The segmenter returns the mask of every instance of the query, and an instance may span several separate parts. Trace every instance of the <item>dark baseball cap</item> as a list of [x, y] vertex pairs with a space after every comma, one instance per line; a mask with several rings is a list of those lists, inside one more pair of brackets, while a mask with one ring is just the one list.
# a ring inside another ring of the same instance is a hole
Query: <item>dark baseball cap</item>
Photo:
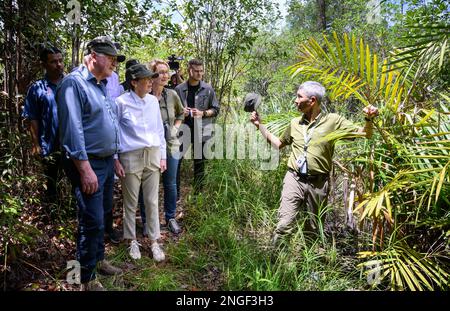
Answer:
[[115, 43], [112, 42], [109, 37], [105, 36], [99, 36], [101, 37], [97, 37], [91, 41], [87, 44], [87, 52], [90, 53], [93, 51], [103, 54], [112, 56], [116, 56], [118, 62], [122, 62], [125, 61], [126, 57], [124, 55], [120, 55], [116, 47]]
[[244, 101], [244, 111], [249, 112], [257, 111], [256, 110], [257, 108], [261, 102], [261, 97], [259, 94], [255, 93], [248, 93], [245, 98]]
[[129, 76], [131, 80], [133, 80], [150, 77], [155, 78], [159, 76], [159, 74], [154, 72], [150, 70], [143, 64], [137, 64], [132, 66], [126, 70], [126, 75], [128, 75]]

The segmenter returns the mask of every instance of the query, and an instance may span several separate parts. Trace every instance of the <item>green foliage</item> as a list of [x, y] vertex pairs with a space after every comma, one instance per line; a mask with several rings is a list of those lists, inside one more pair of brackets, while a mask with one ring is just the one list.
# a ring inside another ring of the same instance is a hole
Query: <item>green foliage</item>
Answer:
[[[388, 18], [393, 8], [388, 5], [390, 1], [380, 1], [380, 7], [370, 7], [368, 1], [354, 0], [347, 0], [341, 1], [331, 0], [325, 2], [325, 11], [327, 26], [327, 30], [333, 30], [339, 32], [352, 32], [359, 33], [368, 32], [372, 34], [376, 31], [379, 35], [382, 27], [386, 29], [386, 23], [382, 20]], [[319, 13], [318, 2], [315, 0], [310, 0], [306, 1], [288, 1], [288, 10], [287, 23], [290, 30], [296, 32], [306, 31], [310, 33], [319, 32], [323, 31], [318, 24]], [[379, 9], [382, 25], [377, 25], [368, 22], [368, 17], [375, 9]]]
[[184, 280], [180, 271], [175, 271], [169, 266], [166, 267], [159, 265], [151, 258], [144, 256], [139, 260], [133, 260], [128, 256], [129, 248], [124, 244], [114, 248], [108, 259], [117, 266], [121, 266], [125, 263], [128, 270], [123, 276], [116, 277], [100, 278], [101, 282], [110, 290], [124, 290], [125, 287], [127, 290], [144, 291], [164, 291], [181, 290], [180, 285]]
[[[370, 275], [374, 260], [382, 267], [379, 288], [421, 290], [448, 289], [450, 221], [449, 126], [449, 18], [447, 1], [381, 1], [381, 21], [373, 24], [367, 22], [368, 7], [366, 1], [357, 0], [329, 1], [289, 1], [288, 27], [280, 30], [275, 27], [279, 14], [273, 1], [186, 0], [176, 4], [159, 1], [123, 0], [81, 1], [81, 25], [74, 26], [67, 23], [67, 1], [50, 0], [43, 3], [34, 1], [6, 1], [0, 5], [1, 29], [0, 82], [9, 97], [0, 101], [0, 180], [0, 233], [2, 262], [13, 260], [23, 248], [33, 244], [38, 233], [29, 212], [39, 206], [39, 170], [32, 165], [22, 124], [18, 124], [21, 101], [15, 97], [26, 92], [27, 85], [42, 74], [36, 55], [37, 43], [52, 42], [65, 49], [66, 63], [75, 63], [88, 40], [99, 35], [109, 35], [121, 44], [126, 55], [145, 62], [156, 57], [165, 59], [171, 53], [205, 60], [206, 78], [217, 90], [223, 108], [220, 119], [241, 124], [249, 119], [237, 111], [242, 93], [255, 90], [265, 96], [260, 111], [272, 132], [280, 134], [297, 113], [292, 111], [293, 90], [302, 79], [317, 79], [327, 87], [332, 105], [327, 104], [327, 110], [343, 113], [350, 117], [369, 103], [381, 108], [373, 139], [366, 141], [358, 139], [347, 143], [339, 140], [350, 137], [335, 133], [325, 138], [336, 142], [337, 161], [356, 184], [356, 205], [353, 211], [360, 221], [361, 234], [372, 236], [372, 242], [362, 241], [361, 267]], [[256, 161], [211, 161], [209, 165], [208, 194], [189, 197], [186, 224], [188, 234], [168, 250], [171, 266], [160, 267], [145, 259], [137, 263], [135, 276], [125, 279], [125, 287], [142, 290], [216, 289], [279, 290], [301, 290], [306, 289], [337, 290], [363, 287], [354, 258], [342, 256], [337, 242], [323, 235], [313, 240], [302, 235], [302, 223], [285, 248], [272, 256], [269, 239], [274, 227], [285, 164], [283, 157], [279, 169], [262, 173]], [[69, 205], [53, 214], [52, 221], [61, 221], [74, 215]], [[72, 229], [62, 224], [56, 226], [59, 239], [73, 239]], [[327, 23], [324, 35], [319, 24], [318, 2], [326, 3], [324, 15]], [[122, 246], [115, 255], [117, 261], [126, 261], [128, 251]], [[114, 280], [108, 287], [124, 288]], [[292, 63], [291, 72], [291, 78], [284, 68]], [[181, 23], [171, 17], [181, 13]], [[341, 194], [338, 188], [333, 195], [339, 199]]]
[[276, 18], [275, 10], [271, 1], [252, 1], [210, 0], [206, 1], [190, 0], [183, 5], [183, 17], [188, 29], [186, 40], [193, 42], [193, 56], [203, 60], [205, 65], [205, 80], [212, 84], [220, 101], [230, 94], [234, 80], [243, 70], [240, 58], [244, 52], [251, 49], [260, 31]]
[[388, 283], [390, 284], [392, 290], [403, 290], [408, 289], [412, 291], [435, 290], [443, 290], [448, 289], [449, 285], [450, 274], [448, 271], [443, 258], [438, 254], [432, 252], [428, 253], [420, 253], [406, 245], [402, 240], [394, 242], [381, 252], [361, 252], [359, 257], [364, 258], [376, 257], [377, 259], [367, 261], [359, 265], [361, 267], [366, 267], [366, 274], [380, 273], [377, 281], [381, 283], [386, 279], [389, 279]]
[[[270, 246], [270, 239], [275, 225], [276, 213], [285, 167], [272, 171], [262, 172], [257, 169], [257, 162], [245, 161], [210, 161], [206, 178], [206, 184], [209, 190], [201, 196], [191, 198], [185, 225], [188, 235], [180, 245], [181, 249], [174, 250], [177, 266], [181, 269], [190, 268], [200, 275], [207, 275], [217, 270], [221, 273], [219, 288], [223, 290], [341, 290], [358, 286], [358, 272], [349, 274], [342, 269], [343, 263], [336, 254], [337, 249], [327, 239], [325, 249], [321, 249], [318, 240], [305, 237], [302, 232], [303, 224], [300, 224], [299, 229], [287, 246], [278, 250]], [[350, 259], [341, 257], [342, 261]]]
[[290, 68], [293, 76], [301, 75], [307, 78], [318, 79], [327, 87], [329, 97], [332, 101], [349, 99], [351, 96], [359, 101], [362, 105], [375, 104], [383, 100], [390, 111], [396, 112], [401, 102], [401, 96], [404, 90], [399, 71], [391, 70], [387, 64], [387, 60], [380, 62], [376, 53], [371, 53], [369, 45], [364, 43], [362, 38], [358, 40], [355, 36], [344, 34], [341, 40], [335, 31], [332, 37], [323, 36], [324, 46], [322, 47], [318, 41], [312, 38], [300, 46], [300, 62]]
[[[281, 101], [291, 96], [295, 87], [294, 83], [284, 69], [292, 63], [292, 59], [296, 58], [296, 52], [295, 47], [299, 45], [306, 37], [306, 35], [294, 35], [292, 32], [284, 31], [275, 34], [271, 31], [262, 32], [256, 40], [252, 48], [244, 56], [246, 69], [248, 68], [239, 79], [239, 83], [236, 83], [236, 90], [242, 92], [256, 92], [262, 95], [266, 100], [275, 101]], [[283, 110], [282, 106], [277, 108], [272, 112]], [[264, 106], [267, 106], [267, 101]], [[270, 106], [275, 107], [275, 105]]]
[[[32, 225], [27, 217], [23, 212], [23, 208], [25, 204], [35, 204], [40, 202], [32, 196], [28, 197], [27, 192], [37, 181], [36, 176], [22, 176], [19, 172], [21, 166], [21, 162], [17, 156], [20, 151], [18, 142], [21, 140], [21, 135], [14, 135], [6, 128], [0, 128], [0, 151], [2, 151], [0, 159], [0, 255], [2, 260], [5, 264], [0, 271], [4, 273], [3, 269], [7, 267], [6, 263], [15, 260], [20, 254], [23, 248], [27, 247], [33, 244], [40, 231]], [[4, 121], [1, 117], [0, 121]]]
[[[338, 251], [335, 244], [326, 238], [308, 238], [303, 235], [303, 223], [287, 246], [282, 249], [274, 249], [271, 245], [271, 237], [275, 226], [276, 216], [283, 179], [286, 169], [284, 159], [278, 169], [270, 171], [259, 171], [259, 162], [250, 160], [209, 160], [207, 169], [205, 191], [201, 196], [189, 196], [185, 219], [186, 235], [178, 245], [170, 249], [169, 255], [173, 264], [180, 270], [188, 271], [196, 279], [202, 279], [216, 284], [216, 289], [229, 290], [341, 290], [359, 286], [358, 273], [356, 269], [350, 274], [341, 267], [355, 264], [350, 259], [337, 256]], [[246, 121], [237, 113], [233, 120], [233, 124], [241, 124]]]
[[[433, 88], [435, 92], [441, 90], [443, 91], [448, 90], [450, 77], [450, 61], [448, 56], [450, 55], [450, 45], [449, 41], [450, 33], [449, 27], [450, 23], [450, 20], [438, 22], [434, 24], [414, 24], [410, 25], [411, 32], [404, 40], [408, 42], [415, 40], [404, 47], [397, 50], [393, 57], [391, 64], [395, 64], [398, 69], [402, 69], [403, 73], [408, 76], [411, 85], [413, 88], [415, 84], [419, 84], [424, 87], [429, 87]], [[408, 92], [418, 100], [425, 95], [419, 90], [413, 89]]]
[[[340, 101], [351, 110], [356, 98], [360, 107], [370, 104], [378, 106], [381, 114], [374, 124], [379, 133], [372, 142], [373, 147], [365, 146], [365, 154], [361, 160], [365, 169], [374, 173], [369, 181], [369, 192], [361, 196], [355, 212], [359, 214], [360, 221], [372, 220], [373, 248], [384, 249], [376, 253], [384, 269], [383, 276], [391, 275], [390, 284], [393, 289], [430, 289], [435, 287], [424, 281], [425, 270], [414, 263], [429, 257], [430, 248], [433, 256], [446, 256], [446, 227], [425, 229], [423, 220], [433, 217], [437, 223], [447, 223], [444, 205], [448, 206], [449, 180], [449, 144], [448, 95], [446, 91], [438, 92], [441, 88], [426, 88], [430, 83], [429, 78], [439, 79], [448, 67], [448, 49], [446, 45], [448, 38], [447, 26], [435, 26], [421, 25], [419, 35], [436, 31], [434, 35], [405, 49], [391, 59], [380, 59], [363, 40], [346, 34], [341, 37], [334, 33], [332, 37], [324, 36], [322, 45], [315, 38], [302, 45], [300, 51], [300, 62], [291, 67], [294, 76], [300, 74], [309, 79], [315, 79], [326, 85], [332, 101]], [[444, 281], [448, 274], [448, 269], [441, 261], [430, 260], [426, 262], [437, 271], [444, 271], [428, 281], [442, 288], [448, 287], [448, 283]], [[403, 248], [384, 248], [385, 232], [395, 246], [401, 239]], [[420, 237], [424, 229], [430, 233], [429, 241], [425, 243]], [[432, 97], [442, 97], [448, 104], [438, 105]], [[416, 249], [413, 257], [404, 256], [406, 249]], [[359, 144], [350, 150], [356, 151], [361, 148]], [[358, 178], [369, 178], [363, 175]]]

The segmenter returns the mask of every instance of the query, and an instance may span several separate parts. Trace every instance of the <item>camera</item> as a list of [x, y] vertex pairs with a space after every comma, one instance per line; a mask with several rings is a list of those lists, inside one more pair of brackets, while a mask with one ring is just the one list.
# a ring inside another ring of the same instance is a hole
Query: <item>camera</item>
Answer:
[[168, 63], [170, 69], [173, 70], [178, 70], [180, 67], [180, 63], [177, 61], [181, 60], [185, 59], [184, 58], [180, 56], [175, 56], [177, 55], [173, 54], [172, 55], [168, 57], [169, 62]]
[[164, 129], [164, 134], [166, 142], [170, 140], [171, 139], [170, 126], [169, 122], [168, 121], [164, 121], [163, 125]]

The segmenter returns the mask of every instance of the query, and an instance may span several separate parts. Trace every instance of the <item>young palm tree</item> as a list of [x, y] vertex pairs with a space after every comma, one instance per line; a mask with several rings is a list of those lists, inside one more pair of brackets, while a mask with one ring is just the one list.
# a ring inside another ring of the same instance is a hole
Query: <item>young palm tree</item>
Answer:
[[[322, 44], [312, 38], [300, 47], [300, 61], [290, 68], [293, 76], [299, 75], [319, 81], [328, 89], [331, 101], [338, 101], [349, 108], [356, 103], [362, 107], [371, 104], [379, 107], [380, 115], [374, 122], [377, 134], [368, 142], [353, 143], [354, 154], [359, 154], [358, 162], [362, 169], [358, 170], [359, 178], [364, 181], [354, 212], [359, 214], [359, 223], [370, 222], [372, 230], [372, 250], [361, 252], [359, 257], [369, 259], [360, 266], [373, 268], [365, 271], [370, 275], [377, 274], [376, 284], [383, 280], [389, 280], [390, 289], [430, 290], [448, 288], [450, 275], [449, 260], [450, 216], [449, 208], [450, 186], [450, 132], [448, 104], [450, 95], [447, 89], [435, 82], [445, 80], [442, 75], [448, 72], [449, 46], [449, 25], [422, 26], [418, 33], [426, 39], [397, 51], [391, 58], [380, 59], [363, 40], [347, 34], [340, 36], [335, 33], [330, 37], [324, 36]], [[335, 140], [349, 137], [342, 133], [334, 133], [324, 139]], [[279, 130], [285, 122], [275, 121], [272, 126]], [[427, 30], [433, 34], [426, 37]]]

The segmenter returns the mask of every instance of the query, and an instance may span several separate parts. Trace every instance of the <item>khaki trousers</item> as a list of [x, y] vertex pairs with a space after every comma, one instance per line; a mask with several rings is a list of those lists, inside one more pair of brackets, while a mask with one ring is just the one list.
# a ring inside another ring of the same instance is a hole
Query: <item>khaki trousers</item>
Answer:
[[125, 172], [125, 176], [122, 180], [123, 203], [124, 209], [124, 238], [136, 240], [136, 214], [139, 192], [141, 184], [142, 184], [146, 218], [146, 224], [149, 234], [150, 240], [157, 240], [160, 236], [160, 228], [158, 202], [158, 197], [160, 173], [160, 151], [159, 147], [151, 147], [123, 153], [119, 155], [121, 163]]
[[329, 178], [325, 177], [307, 180], [296, 175], [295, 173], [288, 171], [285, 176], [283, 182], [283, 186], [280, 206], [278, 212], [278, 221], [274, 237], [274, 243], [278, 242], [279, 237], [291, 233], [293, 230], [297, 216], [301, 208], [306, 205], [309, 216], [309, 225], [306, 223], [307, 230], [315, 231], [318, 227], [319, 207], [325, 207], [327, 203], [328, 189]]

